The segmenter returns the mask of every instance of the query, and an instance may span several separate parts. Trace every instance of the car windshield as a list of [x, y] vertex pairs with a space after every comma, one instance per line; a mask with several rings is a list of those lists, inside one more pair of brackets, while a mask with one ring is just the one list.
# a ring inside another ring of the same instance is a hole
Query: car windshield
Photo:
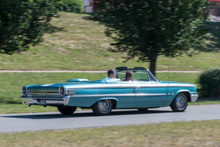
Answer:
[[[133, 81], [151, 81], [149, 79], [148, 72], [147, 74], [146, 70], [129, 70], [133, 72]], [[125, 75], [128, 70], [121, 70], [123, 71], [118, 71], [117, 74], [120, 79], [126, 78], [125, 77]]]

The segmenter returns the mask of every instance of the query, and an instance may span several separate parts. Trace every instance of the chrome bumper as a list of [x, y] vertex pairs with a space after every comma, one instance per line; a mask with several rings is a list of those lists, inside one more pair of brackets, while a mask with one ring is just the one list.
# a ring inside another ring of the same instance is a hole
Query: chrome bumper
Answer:
[[[53, 98], [54, 99], [48, 98], [37, 98], [21, 96], [22, 104], [35, 105], [54, 106], [64, 105], [68, 105], [70, 98], [70, 96], [66, 96], [62, 98], [55, 98], [57, 99]], [[44, 100], [46, 101], [45, 104], [40, 104], [40, 102], [39, 104], [40, 100]]]
[[191, 94], [191, 102], [196, 102], [197, 98], [198, 100], [199, 95], [197, 94]]

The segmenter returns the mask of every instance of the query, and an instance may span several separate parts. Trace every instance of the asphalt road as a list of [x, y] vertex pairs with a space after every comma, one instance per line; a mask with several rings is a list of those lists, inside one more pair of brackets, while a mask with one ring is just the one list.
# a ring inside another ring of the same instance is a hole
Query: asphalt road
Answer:
[[188, 106], [185, 112], [175, 112], [171, 111], [170, 107], [166, 107], [154, 109], [149, 109], [149, 111], [145, 113], [141, 113], [134, 109], [126, 110], [114, 110], [110, 115], [106, 116], [96, 116], [90, 111], [77, 111], [72, 115], [67, 115], [69, 116], [62, 115], [58, 112], [48, 113], [34, 113], [12, 114], [0, 114], [0, 132], [2, 133], [13, 132], [34, 131], [48, 130], [69, 129], [79, 128], [98, 127], [116, 126], [129, 125], [137, 125], [149, 123], [173, 122], [182, 121], [190, 121], [209, 120], [213, 120], [220, 119], [220, 105], [201, 105], [199, 106]]

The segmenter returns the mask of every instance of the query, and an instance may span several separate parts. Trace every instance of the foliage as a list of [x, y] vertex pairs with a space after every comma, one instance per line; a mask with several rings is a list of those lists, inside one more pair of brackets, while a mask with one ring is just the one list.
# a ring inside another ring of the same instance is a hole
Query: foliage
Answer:
[[[83, 14], [67, 12], [58, 12], [58, 17], [54, 17], [50, 22], [51, 26], [43, 36], [44, 41], [38, 45], [30, 47], [28, 51], [17, 54], [10, 55], [4, 54], [0, 54], [0, 69], [3, 70], [74, 70], [100, 70], [104, 71], [111, 68], [128, 66], [129, 67], [148, 67], [149, 63], [143, 62], [138, 62], [135, 58], [123, 64], [123, 57], [127, 53], [113, 53], [105, 49], [109, 47], [112, 40], [104, 34], [105, 26], [99, 22], [85, 19], [92, 15], [88, 14]], [[158, 57], [157, 64], [157, 70], [161, 71], [162, 70], [167, 71], [169, 63], [169, 69], [175, 71], [191, 70], [192, 71], [199, 70], [203, 71], [214, 65], [220, 67], [219, 57], [220, 55], [220, 45], [215, 46], [217, 47], [210, 46], [210, 48], [215, 48], [219, 50], [218, 52], [201, 52], [192, 58], [185, 55], [174, 58], [167, 58], [162, 55]], [[216, 43], [220, 44], [220, 33], [220, 29], [213, 29], [213, 30], [219, 37], [217, 37], [211, 33], [207, 33], [207, 35], [212, 36], [212, 40], [206, 42], [204, 45], [212, 45]]]
[[60, 0], [57, 4], [57, 8], [60, 10], [74, 12], [82, 12], [83, 6], [83, 2], [80, 0]]
[[200, 84], [200, 88], [199, 90], [201, 95], [204, 96], [212, 96], [216, 97], [220, 96], [220, 68], [211, 68], [205, 71], [199, 76], [198, 83]]
[[44, 29], [48, 24], [51, 19], [56, 13], [56, 8], [54, 5], [57, 0], [1, 0], [0, 3], [0, 33], [0, 53], [5, 54], [12, 54], [17, 51], [18, 52], [20, 52], [28, 49], [30, 44], [35, 45], [42, 41], [42, 37], [44, 33]]
[[107, 36], [114, 39], [115, 43], [112, 43], [113, 48], [109, 51], [118, 52], [127, 52], [126, 61], [138, 57], [139, 61], [150, 61], [150, 69], [153, 74], [155, 74], [157, 56], [162, 55], [173, 57], [179, 56], [186, 51], [188, 55], [192, 55], [195, 52], [190, 49], [193, 46], [197, 46], [203, 43], [203, 39], [206, 31], [204, 24], [207, 14], [207, 9], [208, 1], [206, 0], [144, 0], [134, 1], [136, 0], [116, 1], [102, 0], [102, 2], [95, 5], [96, 10], [101, 12], [95, 15], [98, 20], [103, 22], [107, 25], [106, 32]]

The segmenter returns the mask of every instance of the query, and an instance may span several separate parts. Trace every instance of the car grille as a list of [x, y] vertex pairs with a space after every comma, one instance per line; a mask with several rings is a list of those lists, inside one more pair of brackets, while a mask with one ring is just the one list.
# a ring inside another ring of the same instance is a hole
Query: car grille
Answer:
[[54, 90], [56, 89], [52, 90], [45, 89], [41, 88], [43, 89], [36, 89], [38, 90], [32, 89], [28, 89], [28, 97], [31, 96], [29, 97], [38, 98], [50, 98], [61, 97], [59, 93], [58, 89]]

